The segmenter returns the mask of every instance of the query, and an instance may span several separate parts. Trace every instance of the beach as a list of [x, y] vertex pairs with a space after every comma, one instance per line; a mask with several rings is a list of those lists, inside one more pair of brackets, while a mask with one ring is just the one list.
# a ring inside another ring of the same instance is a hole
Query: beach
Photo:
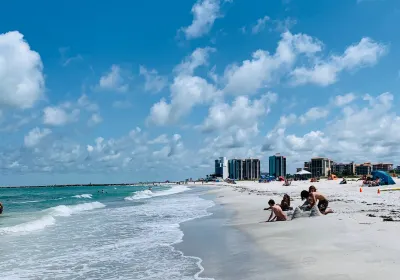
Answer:
[[[339, 180], [322, 180], [314, 184], [307, 181], [293, 181], [291, 186], [282, 186], [282, 182], [261, 183], [255, 182], [237, 182], [237, 184], [216, 183], [215, 188], [212, 192], [215, 196], [216, 203], [227, 209], [234, 212], [230, 222], [230, 226], [237, 228], [248, 236], [264, 254], [269, 268], [263, 279], [325, 279], [329, 280], [360, 279], [375, 279], [379, 277], [396, 280], [400, 271], [398, 256], [400, 255], [400, 244], [397, 240], [400, 229], [400, 223], [383, 221], [389, 218], [400, 220], [400, 191], [395, 191], [378, 193], [378, 187], [363, 187], [360, 192], [361, 181], [357, 182], [349, 181], [347, 185], [339, 185]], [[295, 207], [301, 205], [300, 194], [301, 190], [307, 190], [310, 185], [316, 186], [318, 190], [328, 197], [334, 213], [325, 216], [301, 218], [285, 222], [261, 223], [269, 218], [270, 211], [262, 211], [267, 205], [268, 200], [272, 198], [279, 204], [285, 192], [292, 197], [291, 205]], [[242, 266], [250, 265], [243, 261]]]
[[2, 240], [0, 263], [3, 279], [206, 279], [213, 280], [246, 279], [259, 280], [290, 279], [303, 280], [324, 279], [331, 280], [354, 279], [375, 279], [379, 277], [390, 280], [398, 280], [400, 244], [397, 240], [400, 223], [382, 221], [386, 219], [400, 220], [400, 192], [393, 191], [377, 193], [378, 188], [360, 187], [361, 183], [349, 181], [347, 185], [340, 185], [338, 180], [330, 181], [322, 180], [314, 185], [329, 198], [334, 213], [326, 216], [300, 218], [284, 222], [265, 223], [271, 212], [263, 210], [272, 197], [278, 204], [286, 192], [292, 197], [291, 206], [295, 207], [302, 204], [299, 195], [312, 184], [306, 181], [294, 182], [288, 187], [282, 186], [282, 182], [261, 183], [243, 181], [236, 184], [218, 183], [156, 186], [149, 191], [148, 187], [118, 186], [107, 188], [92, 186], [57, 188], [1, 189], [1, 196], [6, 212], [0, 218], [0, 236]]

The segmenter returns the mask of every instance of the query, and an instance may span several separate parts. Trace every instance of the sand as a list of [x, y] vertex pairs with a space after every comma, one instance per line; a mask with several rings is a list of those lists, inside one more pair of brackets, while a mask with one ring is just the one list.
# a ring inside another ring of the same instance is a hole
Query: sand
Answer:
[[216, 196], [217, 203], [223, 206], [235, 211], [234, 218], [230, 221], [230, 225], [236, 227], [250, 236], [259, 248], [268, 255], [269, 263], [273, 262], [275, 268], [264, 279], [305, 279], [309, 280], [318, 279], [336, 280], [353, 279], [376, 279], [399, 280], [400, 266], [400, 222], [385, 222], [384, 218], [400, 219], [400, 191], [386, 192], [377, 193], [378, 188], [363, 187], [360, 193], [361, 182], [350, 182], [346, 185], [339, 185], [339, 180], [330, 181], [322, 180], [314, 184], [318, 190], [329, 198], [331, 208], [336, 212], [325, 216], [300, 218], [285, 222], [263, 223], [270, 215], [270, 211], [263, 211], [269, 199], [273, 199], [279, 204], [285, 192], [292, 197], [291, 206], [295, 207], [301, 205], [300, 194], [301, 190], [308, 190], [311, 182], [293, 182], [291, 186], [285, 188], [281, 182], [264, 183], [252, 182], [239, 182], [235, 185], [230, 185], [226, 183], [215, 183], [216, 188], [212, 190]]

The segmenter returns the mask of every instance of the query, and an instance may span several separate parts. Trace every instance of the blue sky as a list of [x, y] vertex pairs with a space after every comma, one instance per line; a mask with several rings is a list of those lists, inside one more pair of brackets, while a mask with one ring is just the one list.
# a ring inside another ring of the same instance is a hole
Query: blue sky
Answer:
[[220, 0], [176, 1], [177, 6], [162, 0], [134, 1], [46, 1], [32, 2], [15, 0], [3, 4], [0, 22], [0, 161], [2, 185], [10, 185], [97, 182], [112, 182], [196, 178], [213, 172], [213, 160], [217, 157], [259, 157], [262, 161], [262, 170], [268, 170], [268, 156], [278, 152], [287, 155], [290, 172], [313, 156], [327, 156], [336, 161], [390, 161], [398, 165], [400, 120], [398, 106], [400, 42], [396, 29], [400, 22], [400, 2], [388, 0], [283, 1], [247, 0]]

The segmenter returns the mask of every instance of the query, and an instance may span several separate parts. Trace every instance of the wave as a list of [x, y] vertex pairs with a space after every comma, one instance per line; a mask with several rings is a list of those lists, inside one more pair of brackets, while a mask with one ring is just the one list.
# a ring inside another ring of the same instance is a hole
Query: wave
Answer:
[[8, 227], [0, 228], [0, 234], [15, 233], [26, 233], [34, 231], [41, 230], [56, 223], [56, 217], [65, 217], [85, 211], [88, 211], [100, 208], [104, 208], [106, 206], [99, 202], [93, 202], [91, 203], [86, 203], [75, 205], [61, 205], [47, 209], [42, 211], [45, 215], [35, 220], [13, 226]]
[[90, 198], [92, 198], [92, 194], [80, 194], [82, 195], [78, 195], [72, 196], [75, 198], [92, 199]]
[[151, 190], [146, 190], [135, 192], [134, 192], [132, 196], [126, 197], [125, 196], [125, 200], [131, 201], [135, 200], [146, 199], [154, 197], [165, 196], [180, 193], [189, 190], [189, 188], [185, 186], [175, 186], [170, 189], [156, 192], [152, 192]]
[[36, 203], [44, 201], [42, 200], [36, 200], [32, 201], [28, 201], [16, 202], [11, 202], [11, 204], [21, 204], [32, 203]]

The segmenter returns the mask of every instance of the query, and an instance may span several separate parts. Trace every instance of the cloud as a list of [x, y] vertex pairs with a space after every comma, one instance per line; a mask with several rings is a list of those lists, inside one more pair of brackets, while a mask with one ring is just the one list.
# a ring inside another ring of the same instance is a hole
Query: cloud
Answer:
[[43, 67], [41, 59], [38, 53], [32, 50], [29, 45], [24, 39], [22, 34], [17, 31], [0, 34], [0, 107], [4, 106], [25, 109], [33, 107], [36, 102], [44, 96], [45, 84], [43, 73]]
[[322, 130], [313, 130], [308, 132], [303, 135], [287, 134], [287, 126], [293, 123], [288, 122], [286, 126], [282, 126], [278, 125], [267, 134], [263, 147], [265, 151], [269, 151], [278, 150], [286, 154], [299, 164], [313, 156], [326, 156], [338, 161], [354, 161], [358, 162], [371, 161], [395, 161], [400, 152], [397, 144], [400, 139], [397, 132], [400, 128], [400, 117], [395, 112], [393, 105], [394, 96], [390, 93], [386, 92], [374, 97], [367, 94], [364, 99], [364, 104], [343, 105], [342, 114], [333, 120]]
[[77, 121], [80, 112], [79, 109], [73, 109], [70, 113], [66, 112], [66, 109], [65, 109], [60, 106], [55, 106], [53, 107], [49, 106], [45, 108], [44, 108], [43, 112], [44, 114], [43, 119], [43, 123], [48, 125], [57, 126], [62, 126], [68, 123]]
[[304, 114], [299, 117], [300, 122], [303, 124], [304, 124], [310, 121], [314, 121], [320, 119], [325, 118], [328, 116], [329, 112], [327, 109], [319, 107], [312, 107]]
[[24, 145], [29, 148], [31, 148], [39, 144], [40, 141], [44, 138], [52, 133], [52, 131], [51, 130], [47, 128], [41, 129], [37, 127], [34, 127], [24, 138]]
[[17, 114], [13, 114], [10, 118], [10, 116], [6, 119], [2, 120], [2, 116], [0, 112], [0, 123], [5, 123], [6, 125], [0, 129], [1, 132], [14, 132], [19, 131], [22, 127], [27, 125], [31, 123], [38, 118], [38, 114], [35, 112], [25, 115], [26, 114], [21, 115]]
[[210, 107], [208, 115], [200, 127], [203, 132], [214, 135], [205, 139], [205, 144], [206, 148], [201, 149], [199, 153], [205, 156], [218, 156], [217, 153], [230, 154], [237, 156], [242, 155], [250, 156], [253, 152], [255, 147], [253, 142], [259, 134], [259, 121], [263, 119], [270, 111], [270, 106], [277, 101], [277, 94], [270, 92], [257, 99], [251, 99], [247, 96], [239, 96], [233, 101], [231, 105], [226, 103], [217, 103]]
[[347, 93], [349, 94], [342, 95], [338, 95], [334, 97], [333, 102], [335, 106], [341, 107], [348, 104], [352, 102], [356, 99], [356, 95], [353, 93]]
[[207, 47], [204, 48], [197, 48], [193, 51], [191, 55], [187, 57], [178, 65], [174, 68], [174, 72], [178, 75], [193, 75], [195, 71], [198, 67], [206, 65], [207, 67], [210, 54], [216, 51], [217, 50], [215, 48]]
[[110, 71], [101, 77], [98, 86], [99, 89], [104, 90], [120, 92], [124, 92], [128, 91], [129, 87], [129, 86], [123, 74], [120, 66], [118, 65], [112, 65]]
[[255, 34], [262, 32], [265, 28], [266, 24], [266, 22], [270, 20], [271, 19], [267, 16], [263, 16], [265, 17], [258, 19], [256, 24], [252, 27], [252, 33]]
[[93, 126], [98, 124], [102, 122], [103, 120], [99, 113], [94, 113], [94, 115], [93, 113], [88, 121], [88, 125], [90, 126]]
[[240, 96], [235, 99], [231, 105], [224, 103], [216, 103], [209, 108], [209, 112], [202, 126], [202, 130], [206, 132], [213, 132], [211, 131], [230, 129], [231, 127], [240, 128], [245, 128], [258, 123], [258, 118], [269, 113], [271, 104], [277, 102], [277, 97], [275, 93], [269, 93], [264, 95], [259, 99], [251, 100], [246, 96]]
[[220, 12], [220, 0], [198, 0], [193, 6], [191, 10], [193, 16], [193, 20], [191, 24], [187, 27], [181, 28], [185, 35], [186, 39], [190, 40], [201, 37], [207, 34], [211, 29], [214, 23], [217, 18], [221, 17]]
[[201, 104], [206, 104], [215, 99], [221, 94], [215, 87], [202, 78], [197, 76], [180, 75], [175, 78], [173, 83], [170, 88], [171, 94], [171, 103], [167, 103], [164, 98], [159, 102], [153, 105], [150, 112], [149, 121], [157, 125], [165, 125], [176, 122], [190, 112], [194, 106]]
[[77, 104], [79, 107], [84, 109], [88, 111], [97, 111], [99, 110], [99, 106], [95, 103], [91, 102], [86, 94], [84, 94], [78, 99]]
[[215, 50], [211, 48], [198, 48], [180, 64], [174, 69], [176, 75], [171, 86], [170, 84], [171, 99], [170, 104], [163, 98], [157, 103], [152, 106], [150, 110], [150, 114], [147, 121], [156, 125], [163, 126], [169, 124], [175, 123], [183, 117], [190, 113], [194, 106], [202, 104], [207, 104], [214, 100], [218, 99], [222, 93], [213, 85], [203, 78], [198, 76], [193, 76], [194, 71], [199, 67], [208, 63], [208, 53]]
[[387, 51], [388, 47], [383, 44], [375, 42], [370, 38], [366, 37], [361, 39], [359, 43], [349, 46], [342, 55], [338, 56], [336, 55], [332, 55], [326, 60], [317, 59], [314, 65], [310, 68], [304, 67], [299, 67], [293, 70], [291, 74], [293, 79], [292, 82], [295, 85], [301, 85], [310, 83], [322, 86], [327, 86], [333, 84], [338, 80], [338, 76], [340, 72], [353, 70], [354, 71], [358, 70], [358, 69], [375, 65], [378, 61]]
[[169, 142], [167, 134], [162, 134], [160, 135], [154, 139], [149, 141], [148, 140], [148, 144], [165, 144]]
[[296, 59], [297, 55], [302, 54], [311, 55], [320, 52], [323, 46], [322, 42], [305, 34], [297, 34], [293, 35], [288, 31], [283, 33], [277, 47], [274, 55], [270, 55], [268, 51], [262, 50], [258, 50], [253, 53], [252, 59], [243, 61], [240, 66], [235, 64], [229, 65], [225, 70], [224, 76], [226, 83], [224, 92], [235, 94], [255, 94], [259, 89], [268, 87], [272, 84], [274, 80], [279, 80], [284, 73], [290, 70]]
[[79, 54], [78, 54], [74, 56], [68, 56], [68, 53], [70, 49], [69, 47], [61, 47], [63, 48], [59, 48], [60, 56], [61, 54], [62, 66], [64, 67], [68, 66], [70, 64], [75, 61], [79, 61], [83, 60], [83, 57]]
[[145, 79], [145, 83], [144, 87], [145, 91], [156, 93], [158, 93], [163, 90], [166, 86], [168, 81], [166, 77], [158, 75], [158, 72], [155, 70], [147, 70], [144, 66], [140, 66], [140, 75], [142, 75]]

